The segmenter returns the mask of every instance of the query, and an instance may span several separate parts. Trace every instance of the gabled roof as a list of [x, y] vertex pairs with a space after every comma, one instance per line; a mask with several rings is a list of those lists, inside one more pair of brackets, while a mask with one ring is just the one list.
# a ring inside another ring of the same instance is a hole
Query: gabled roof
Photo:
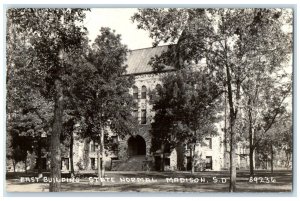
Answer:
[[[128, 55], [126, 63], [124, 63], [128, 65], [126, 74], [143, 74], [152, 73], [154, 72], [152, 67], [149, 63], [150, 59], [156, 56], [154, 55], [160, 56], [162, 53], [167, 51], [169, 46], [165, 45], [166, 46], [160, 46], [147, 48], [132, 50], [128, 53]], [[175, 70], [174, 69], [174, 68], [170, 66], [166, 66], [164, 70], [163, 71]]]

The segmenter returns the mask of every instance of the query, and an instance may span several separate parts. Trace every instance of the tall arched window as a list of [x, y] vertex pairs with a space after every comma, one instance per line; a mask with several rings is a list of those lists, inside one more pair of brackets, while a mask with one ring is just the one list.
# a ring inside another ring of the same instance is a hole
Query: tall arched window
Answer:
[[146, 124], [147, 122], [147, 117], [146, 110], [144, 109], [142, 110], [141, 111], [141, 124]]
[[147, 90], [146, 86], [142, 86], [142, 90], [141, 97], [142, 99], [146, 99], [147, 91]]
[[134, 99], [138, 99], [138, 87], [134, 86], [133, 87], [133, 97]]

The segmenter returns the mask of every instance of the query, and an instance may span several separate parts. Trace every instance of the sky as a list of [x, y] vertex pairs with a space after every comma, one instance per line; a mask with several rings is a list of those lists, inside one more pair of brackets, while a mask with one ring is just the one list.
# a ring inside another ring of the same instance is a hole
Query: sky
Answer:
[[92, 43], [96, 37], [99, 33], [100, 27], [109, 27], [115, 30], [117, 34], [121, 34], [122, 43], [128, 46], [129, 49], [131, 50], [149, 47], [153, 46], [152, 45], [152, 41], [149, 37], [149, 33], [143, 30], [137, 29], [137, 24], [131, 22], [130, 17], [138, 10], [135, 8], [93, 8], [88, 12], [86, 14], [86, 18], [84, 22], [85, 27], [87, 28], [89, 33], [88, 36]]

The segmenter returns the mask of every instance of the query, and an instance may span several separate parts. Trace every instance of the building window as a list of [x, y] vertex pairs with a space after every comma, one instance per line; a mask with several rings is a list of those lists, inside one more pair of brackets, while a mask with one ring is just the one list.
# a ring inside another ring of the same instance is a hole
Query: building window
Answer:
[[112, 141], [114, 144], [118, 144], [118, 136], [112, 136], [111, 139], [112, 137]]
[[141, 100], [142, 99], [146, 99], [147, 91], [147, 90], [146, 86], [142, 86]]
[[167, 143], [166, 145], [165, 143], [164, 152], [165, 153], [171, 153], [171, 147], [169, 143]]
[[133, 86], [133, 97], [134, 99], [138, 99], [138, 88], [135, 86]]
[[133, 107], [132, 105], [133, 109], [136, 109], [137, 110], [139, 106], [138, 101], [133, 101]]
[[45, 158], [40, 158], [40, 161], [37, 157], [36, 160], [35, 169], [38, 169], [40, 164], [42, 170], [48, 169], [47, 168], [47, 159]]
[[209, 149], [212, 149], [212, 138], [205, 138], [206, 144]]
[[61, 170], [69, 170], [69, 158], [62, 158], [61, 161]]
[[94, 170], [95, 170], [95, 166], [96, 168], [95, 163], [95, 158], [90, 158], [91, 165], [91, 169]]
[[138, 119], [138, 109], [134, 109], [133, 112], [133, 116], [137, 121]]
[[188, 171], [192, 169], [192, 165], [191, 161], [192, 163], [191, 158], [189, 155], [187, 158], [186, 156], [186, 161], [187, 159], [186, 164], [186, 170]]
[[212, 171], [212, 156], [206, 156], [206, 169], [211, 169]]
[[112, 136], [111, 139], [112, 137], [112, 142], [111, 149], [115, 155], [118, 155], [118, 136]]
[[96, 143], [93, 141], [91, 141], [91, 150], [90, 148], [91, 152], [95, 152], [96, 150]]
[[146, 110], [142, 110], [141, 113], [142, 111], [141, 116], [141, 124], [146, 124]]
[[164, 165], [166, 166], [170, 166], [170, 158], [165, 158], [164, 161]]

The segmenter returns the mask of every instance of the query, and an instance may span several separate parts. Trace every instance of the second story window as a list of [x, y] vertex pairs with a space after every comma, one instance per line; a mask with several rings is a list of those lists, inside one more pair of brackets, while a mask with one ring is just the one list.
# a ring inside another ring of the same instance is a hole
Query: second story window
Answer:
[[91, 141], [91, 150], [90, 148], [91, 152], [95, 152], [96, 150], [96, 146], [97, 146], [95, 142], [93, 141]]
[[211, 149], [212, 149], [212, 138], [205, 138], [205, 142], [206, 142], [208, 148]]
[[138, 99], [138, 88], [135, 86], [133, 86], [133, 97], [134, 99]]
[[133, 112], [133, 117], [136, 119], [138, 119], [138, 109], [134, 109]]
[[111, 149], [114, 153], [115, 154], [117, 155], [118, 153], [118, 136], [112, 136], [112, 142]]
[[141, 124], [146, 124], [146, 110], [142, 110], [141, 113]]
[[147, 91], [147, 90], [146, 86], [142, 86], [141, 99], [146, 99]]

